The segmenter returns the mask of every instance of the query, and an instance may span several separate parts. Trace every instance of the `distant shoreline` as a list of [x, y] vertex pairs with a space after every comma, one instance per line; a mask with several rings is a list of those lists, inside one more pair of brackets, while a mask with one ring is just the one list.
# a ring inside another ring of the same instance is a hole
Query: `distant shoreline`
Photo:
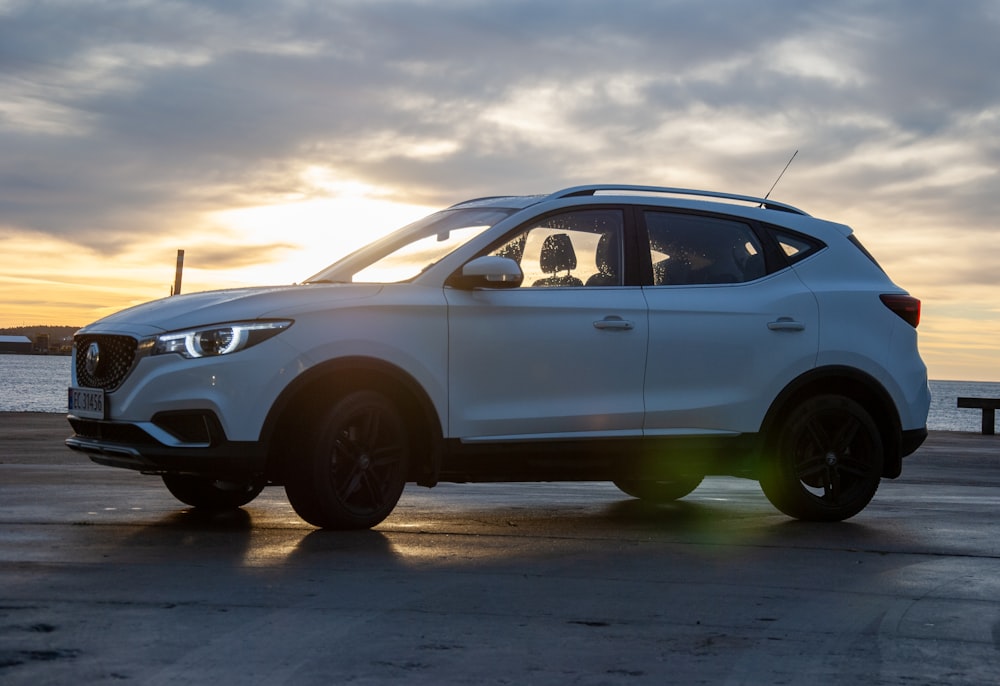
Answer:
[[[63, 413], [0, 411], [0, 469], [7, 465], [19, 464], [92, 466], [92, 461], [85, 455], [71, 450], [65, 446], [64, 440], [73, 434], [73, 430]], [[943, 453], [951, 457], [956, 454], [956, 450], [973, 450], [991, 460], [995, 460], [995, 449], [1000, 445], [995, 436], [983, 436], [975, 432], [932, 430], [926, 443], [914, 455]]]
[[26, 352], [0, 351], [0, 355], [6, 355], [22, 357], [30, 357], [34, 356], [39, 357], [68, 357], [72, 355], [72, 349], [68, 350], [63, 350], [44, 352]]
[[[68, 413], [64, 412], [48, 412], [27, 410], [23, 411], [9, 410], [0, 410], [0, 419], [18, 417], [27, 417], [36, 416], [41, 419], [44, 418], [65, 418]], [[928, 434], [970, 434], [981, 435], [979, 431], [966, 431], [935, 429], [930, 429]]]
[[[33, 412], [51, 416], [66, 416], [66, 389], [70, 384], [72, 356], [63, 355], [13, 354], [0, 356], [0, 368], [4, 372], [0, 377], [0, 412], [11, 412], [24, 417]], [[931, 402], [927, 425], [929, 429], [957, 433], [976, 432], [981, 429], [982, 411], [957, 407], [956, 397], [1000, 397], [1000, 382], [931, 381]]]

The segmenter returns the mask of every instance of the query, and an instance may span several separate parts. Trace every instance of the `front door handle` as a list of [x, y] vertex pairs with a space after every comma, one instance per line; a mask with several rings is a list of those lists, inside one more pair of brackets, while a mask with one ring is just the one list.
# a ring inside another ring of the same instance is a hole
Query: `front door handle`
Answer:
[[593, 322], [594, 327], [600, 330], [632, 330], [634, 326], [633, 322], [625, 320], [618, 316], [609, 316], [601, 320]]
[[773, 331], [803, 331], [805, 328], [805, 324], [797, 321], [790, 317], [779, 317], [776, 321], [768, 322], [767, 327]]

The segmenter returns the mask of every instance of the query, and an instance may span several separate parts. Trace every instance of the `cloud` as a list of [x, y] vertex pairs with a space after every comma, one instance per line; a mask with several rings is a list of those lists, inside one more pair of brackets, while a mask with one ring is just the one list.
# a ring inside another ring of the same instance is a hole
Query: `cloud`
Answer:
[[214, 245], [210, 243], [198, 245], [196, 250], [192, 251], [190, 258], [185, 253], [185, 267], [221, 271], [260, 264], [275, 260], [287, 251], [294, 250], [301, 246], [290, 243], [274, 243], [263, 245]]
[[320, 167], [414, 202], [440, 204], [497, 192], [540, 192], [591, 179], [706, 186], [763, 194], [793, 150], [802, 152], [775, 195], [834, 219], [845, 206], [873, 213], [905, 207], [966, 231], [982, 233], [997, 214], [996, 169], [1000, 168], [1000, 84], [991, 71], [1000, 61], [1000, 16], [990, 2], [712, 2], [505, 2], [388, 0], [326, 4], [300, 2], [65, 2], [8, 2], [0, 7], [0, 224], [62, 237], [113, 252], [158, 234], [198, 225], [210, 211], [323, 195], [302, 170]]

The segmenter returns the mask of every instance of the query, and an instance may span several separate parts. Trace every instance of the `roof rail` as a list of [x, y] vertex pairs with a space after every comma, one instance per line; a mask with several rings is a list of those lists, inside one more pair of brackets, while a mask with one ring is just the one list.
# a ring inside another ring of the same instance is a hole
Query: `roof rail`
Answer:
[[770, 209], [808, 216], [803, 210], [787, 204], [763, 198], [735, 194], [701, 190], [679, 188], [621, 184], [593, 184], [566, 188], [549, 195], [546, 199], [550, 200], [564, 198], [582, 196], [592, 196], [602, 191], [622, 191], [632, 193], [683, 195], [713, 198], [738, 201], [758, 205], [763, 208]]
[[463, 205], [508, 198], [513, 196], [505, 195], [507, 196], [500, 195], [495, 196], [486, 196], [465, 200], [464, 200], [449, 207], [446, 209], [451, 209], [459, 207]]

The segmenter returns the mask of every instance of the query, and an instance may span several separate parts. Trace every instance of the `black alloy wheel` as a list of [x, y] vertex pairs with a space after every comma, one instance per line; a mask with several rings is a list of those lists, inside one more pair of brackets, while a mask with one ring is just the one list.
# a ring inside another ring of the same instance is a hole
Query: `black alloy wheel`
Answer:
[[857, 402], [844, 396], [824, 395], [811, 398], [801, 403], [789, 414], [766, 457], [759, 480], [765, 495], [780, 510], [790, 516], [811, 521], [839, 521], [854, 516], [870, 503], [880, 483], [884, 457], [881, 436], [870, 414]]
[[333, 529], [363, 529], [375, 526], [389, 515], [399, 500], [407, 479], [409, 459], [409, 443], [405, 421], [396, 406], [383, 394], [375, 391], [363, 390], [349, 393], [335, 402], [314, 421], [303, 438], [301, 451], [291, 469], [285, 487], [290, 503], [301, 518], [318, 527]]
[[620, 479], [613, 482], [618, 488], [626, 494], [644, 501], [654, 503], [667, 503], [680, 499], [694, 491], [703, 481], [703, 475], [680, 475], [670, 480], [652, 480]]
[[162, 476], [162, 480], [171, 494], [180, 501], [188, 505], [205, 510], [227, 510], [239, 508], [251, 502], [263, 489], [265, 484], [263, 480], [246, 482], [231, 482], [190, 475], [167, 474]]

